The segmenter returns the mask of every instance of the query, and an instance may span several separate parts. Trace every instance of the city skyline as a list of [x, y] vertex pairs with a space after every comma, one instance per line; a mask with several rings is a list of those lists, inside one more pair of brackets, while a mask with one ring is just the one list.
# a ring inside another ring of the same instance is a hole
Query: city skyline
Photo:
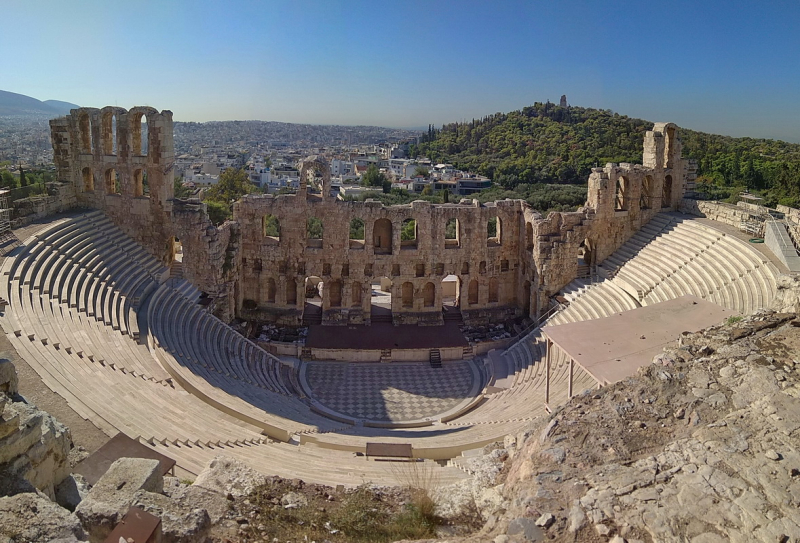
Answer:
[[664, 7], [623, 1], [612, 4], [589, 2], [408, 2], [399, 7], [365, 2], [260, 2], [240, 0], [206, 6], [182, 1], [113, 3], [87, 0], [77, 6], [60, 2], [12, 0], [3, 5], [8, 24], [0, 36], [0, 70], [7, 75], [2, 88], [43, 100], [56, 99], [93, 107], [146, 105], [173, 110], [178, 121], [259, 120], [315, 124], [364, 125], [412, 128], [477, 118], [567, 96], [570, 104], [603, 109], [653, 121], [671, 121], [688, 128], [734, 136], [766, 137], [800, 143], [800, 64], [799, 7], [786, 1], [763, 4], [708, 2], [677, 2]]

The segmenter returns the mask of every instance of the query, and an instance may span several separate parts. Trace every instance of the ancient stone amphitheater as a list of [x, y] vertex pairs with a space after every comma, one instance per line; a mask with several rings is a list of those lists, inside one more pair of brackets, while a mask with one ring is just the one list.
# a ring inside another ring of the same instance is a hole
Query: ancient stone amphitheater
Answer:
[[[386, 208], [375, 202], [340, 202], [329, 196], [330, 178], [321, 159], [304, 163], [302, 188], [296, 196], [248, 196], [235, 205], [234, 220], [216, 228], [209, 222], [203, 203], [172, 198], [172, 113], [143, 108], [79, 109], [51, 124], [59, 181], [42, 213], [63, 212], [25, 230], [31, 234], [3, 260], [0, 294], [8, 303], [0, 323], [19, 355], [79, 414], [112, 437], [118, 431], [176, 460], [180, 473], [192, 476], [219, 453], [234, 457], [265, 473], [334, 485], [397, 481], [391, 465], [365, 456], [368, 443], [411, 444], [414, 456], [426, 460], [445, 484], [468, 476], [459, 467], [465, 454], [512, 433], [569, 399], [569, 362], [564, 354], [554, 353], [546, 402], [542, 326], [601, 318], [691, 294], [745, 315], [769, 304], [782, 264], [767, 251], [750, 244], [730, 225], [681, 212], [699, 208], [682, 198], [688, 173], [674, 125], [658, 124], [645, 137], [644, 165], [610, 164], [591, 173], [586, 207], [574, 213], [539, 214], [520, 201], [432, 205], [424, 202]], [[327, 283], [320, 305], [320, 326], [356, 327], [370, 334], [370, 281], [383, 276], [392, 278], [391, 318], [396, 326], [441, 326], [448, 312], [458, 308], [461, 321], [476, 324], [517, 317], [531, 326], [485, 356], [479, 343], [446, 357], [441, 369], [402, 360], [399, 350], [388, 364], [313, 361], [314, 353], [275, 356], [226, 325], [234, 316], [300, 324], [306, 316], [303, 278], [314, 275]], [[448, 274], [458, 277], [457, 304], [445, 309], [441, 281]], [[591, 375], [574, 367], [572, 395], [599, 385]], [[361, 397], [384, 398], [383, 414], [358, 416]], [[419, 231], [414, 247], [400, 241], [401, 224], [411, 216]], [[318, 240], [306, 237], [308, 217], [326, 220], [324, 236]], [[355, 218], [366, 224], [364, 240], [348, 239], [349, 222]], [[280, 236], [268, 236], [262, 224], [268, 214], [281, 221]], [[444, 223], [457, 220], [457, 239], [444, 239]], [[183, 245], [181, 267], [175, 260], [175, 238]], [[147, 147], [137, 130], [147, 116]], [[485, 234], [491, 220], [497, 220], [493, 236]]]

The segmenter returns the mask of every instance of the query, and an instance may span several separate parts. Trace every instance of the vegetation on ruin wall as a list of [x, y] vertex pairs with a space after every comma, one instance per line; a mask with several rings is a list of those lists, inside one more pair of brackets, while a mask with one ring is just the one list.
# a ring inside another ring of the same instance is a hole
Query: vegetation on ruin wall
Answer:
[[[499, 113], [469, 122], [448, 124], [439, 129], [429, 128], [419, 145], [411, 146], [412, 156], [427, 156], [434, 162], [449, 162], [459, 168], [488, 176], [505, 189], [512, 189], [522, 184], [585, 184], [592, 167], [603, 166], [608, 162], [624, 162], [641, 163], [644, 133], [653, 127], [653, 122], [628, 117], [605, 110], [576, 107], [563, 108], [551, 103], [536, 103], [531, 106], [509, 113]], [[724, 198], [745, 188], [763, 193], [770, 205], [781, 203], [795, 207], [800, 203], [800, 145], [766, 139], [736, 138], [680, 129], [684, 157], [698, 160], [698, 182], [715, 196]]]
[[[551, 211], [573, 211], [584, 204], [586, 200], [587, 185], [520, 184], [511, 188], [506, 188], [496, 185], [486, 190], [463, 198], [476, 198], [483, 203], [508, 198], [525, 200], [535, 209], [543, 213]], [[360, 195], [356, 198], [347, 198], [347, 200], [363, 201], [367, 199], [375, 199], [386, 205], [407, 204], [415, 200], [421, 200], [437, 203], [458, 202], [462, 197], [448, 194], [443, 191], [418, 194], [401, 189], [394, 188], [387, 194], [380, 192], [371, 192]]]
[[219, 225], [232, 216], [233, 203], [245, 195], [259, 191], [257, 187], [250, 182], [247, 173], [242, 169], [229, 168], [220, 173], [218, 182], [205, 191], [203, 199], [207, 206], [209, 218], [215, 225]]

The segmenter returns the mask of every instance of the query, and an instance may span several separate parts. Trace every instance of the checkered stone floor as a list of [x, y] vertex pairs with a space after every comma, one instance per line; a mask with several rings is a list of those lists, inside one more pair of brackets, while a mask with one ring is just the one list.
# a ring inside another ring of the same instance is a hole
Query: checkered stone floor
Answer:
[[469, 362], [445, 363], [441, 368], [433, 369], [426, 363], [395, 363], [387, 364], [320, 362], [311, 362], [307, 364], [306, 378], [313, 397], [328, 408], [338, 413], [359, 419], [375, 421], [402, 422], [436, 417], [455, 407], [469, 397], [475, 378], [475, 374]]

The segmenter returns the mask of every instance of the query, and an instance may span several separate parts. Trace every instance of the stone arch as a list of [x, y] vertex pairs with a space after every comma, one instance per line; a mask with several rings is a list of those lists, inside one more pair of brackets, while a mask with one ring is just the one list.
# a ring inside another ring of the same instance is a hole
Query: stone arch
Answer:
[[615, 211], [625, 211], [629, 209], [630, 189], [630, 184], [629, 179], [623, 176], [619, 176], [616, 181], [615, 202], [615, 206], [614, 204]]
[[106, 170], [104, 176], [104, 182], [106, 194], [121, 194], [121, 186], [119, 176], [115, 168], [111, 167]]
[[324, 198], [330, 197], [331, 179], [330, 167], [327, 161], [322, 156], [314, 155], [305, 159], [300, 163], [299, 172], [299, 177], [300, 191], [308, 191], [308, 174], [314, 172], [319, 172], [322, 177], [322, 184], [318, 188], [321, 192]]
[[292, 306], [297, 304], [297, 284], [295, 278], [290, 278], [286, 280], [285, 294], [286, 304]]
[[410, 282], [404, 282], [401, 287], [401, 303], [403, 308], [413, 308], [414, 288], [413, 284]]
[[479, 304], [479, 285], [477, 280], [474, 279], [469, 282], [468, 289], [468, 304], [471, 306]]
[[119, 113], [115, 107], [103, 108], [101, 115], [101, 138], [103, 154], [109, 156], [118, 154], [118, 143], [117, 132], [119, 125]]
[[275, 303], [276, 297], [276, 281], [272, 278], [268, 278], [266, 282], [265, 289], [265, 301], [268, 303]]
[[359, 281], [354, 281], [351, 285], [351, 307], [358, 308], [356, 307], [361, 307], [362, 301], [362, 285]]
[[412, 218], [407, 218], [402, 222], [401, 235], [401, 249], [416, 249], [418, 245], [418, 224], [416, 220]]
[[578, 249], [578, 264], [579, 268], [582, 266], [587, 266], [591, 267], [594, 263], [594, 247], [595, 245], [590, 238], [585, 238], [581, 243]]
[[460, 247], [460, 240], [461, 236], [460, 231], [460, 221], [456, 218], [452, 218], [447, 220], [445, 227], [445, 248], [456, 248]]
[[326, 284], [326, 288], [328, 292], [328, 299], [330, 307], [341, 307], [342, 303], [342, 285], [341, 281], [337, 279]]
[[84, 167], [82, 171], [83, 187], [83, 192], [90, 192], [94, 191], [94, 175], [91, 167]]
[[646, 175], [643, 180], [642, 185], [640, 197], [640, 209], [649, 209], [652, 207], [653, 189], [653, 179], [651, 175]]
[[309, 217], [306, 222], [307, 247], [312, 248], [322, 248], [323, 246], [324, 227], [322, 221], [316, 217]]
[[387, 218], [381, 218], [376, 220], [373, 226], [373, 248], [375, 254], [392, 254], [393, 232], [393, 227], [391, 221]]
[[489, 279], [488, 292], [488, 303], [495, 303], [499, 302], [499, 282], [496, 277], [492, 277]]
[[526, 222], [526, 249], [531, 251], [534, 247], [533, 236], [533, 226], [531, 222]]
[[80, 113], [79, 122], [79, 128], [81, 148], [81, 153], [86, 154], [90, 154], [94, 151], [92, 142], [90, 118], [87, 112]]
[[664, 157], [663, 161], [665, 169], [673, 167], [672, 158], [674, 155], [676, 139], [676, 126], [669, 122], [664, 128]]
[[267, 214], [262, 217], [262, 233], [263, 237], [271, 241], [280, 242], [280, 223], [277, 217], [271, 214]]
[[147, 173], [145, 168], [140, 168], [133, 171], [133, 197], [141, 197], [145, 195], [145, 189], [147, 186]]
[[131, 154], [134, 156], [148, 156], [151, 147], [150, 132], [150, 123], [158, 113], [154, 108], [143, 106], [139, 106], [129, 109], [128, 116], [129, 130], [131, 134]]
[[441, 286], [442, 306], [458, 307], [461, 293], [461, 279], [456, 275], [446, 275], [441, 282]]
[[429, 282], [424, 285], [422, 295], [423, 293], [423, 307], [434, 307], [435, 303], [436, 291], [435, 285], [431, 282]]
[[671, 175], [666, 175], [664, 178], [662, 193], [662, 208], [667, 208], [671, 207], [672, 203], [673, 181]]

